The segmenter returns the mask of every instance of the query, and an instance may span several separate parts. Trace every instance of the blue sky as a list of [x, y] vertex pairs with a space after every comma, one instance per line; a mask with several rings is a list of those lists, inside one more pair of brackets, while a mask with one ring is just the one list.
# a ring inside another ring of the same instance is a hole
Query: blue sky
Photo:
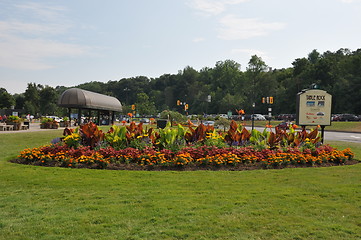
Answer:
[[6, 88], [11, 94], [24, 92], [29, 82], [52, 86], [71, 86], [92, 81], [106, 81], [138, 76], [158, 77], [164, 74], [175, 74], [188, 65], [198, 70], [204, 67], [213, 67], [217, 61], [231, 59], [241, 64], [241, 70], [245, 71], [251, 56], [255, 54], [263, 59], [272, 68], [290, 68], [294, 59], [305, 57], [315, 48], [322, 53], [327, 50], [336, 51], [341, 48], [347, 48], [353, 51], [361, 47], [361, 0], [269, 0], [121, 0], [41, 0], [33, 1], [11, 0], [0, 0], [0, 87]]

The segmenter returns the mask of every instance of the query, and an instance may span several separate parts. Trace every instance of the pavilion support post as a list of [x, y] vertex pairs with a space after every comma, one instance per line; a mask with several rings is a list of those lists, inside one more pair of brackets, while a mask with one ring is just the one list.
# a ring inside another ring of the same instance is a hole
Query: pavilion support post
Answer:
[[82, 111], [80, 107], [78, 110], [78, 125], [81, 125], [81, 119]]
[[71, 108], [68, 108], [68, 113], [69, 123], [69, 127], [71, 127]]
[[114, 125], [115, 119], [115, 113], [113, 110], [111, 113], [111, 125]]
[[100, 110], [98, 110], [97, 113], [97, 122], [99, 126], [101, 125], [100, 116]]

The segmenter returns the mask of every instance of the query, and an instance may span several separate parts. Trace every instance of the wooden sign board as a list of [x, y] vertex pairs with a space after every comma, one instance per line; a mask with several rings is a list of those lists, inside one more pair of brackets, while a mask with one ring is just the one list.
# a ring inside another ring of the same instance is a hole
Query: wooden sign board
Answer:
[[314, 125], [327, 126], [331, 125], [331, 115], [332, 95], [328, 94], [326, 91], [317, 89], [312, 89], [310, 90], [306, 90], [301, 92], [297, 94], [297, 112], [296, 121], [297, 125], [304, 126], [312, 126]]

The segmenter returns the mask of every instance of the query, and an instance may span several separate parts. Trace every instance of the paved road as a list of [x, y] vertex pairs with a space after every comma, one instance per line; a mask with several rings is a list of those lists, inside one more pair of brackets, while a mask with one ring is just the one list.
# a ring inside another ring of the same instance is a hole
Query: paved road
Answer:
[[[325, 141], [342, 141], [360, 143], [361, 145], [361, 133], [341, 132], [325, 131]], [[49, 129], [40, 129], [40, 123], [32, 123], [30, 124], [30, 128], [29, 130], [11, 131], [0, 131], [0, 134], [5, 133], [20, 133], [27, 132], [32, 131], [30, 132], [39, 131], [49, 131]], [[265, 129], [260, 127], [255, 127], [256, 130], [262, 131]], [[251, 126], [247, 127], [249, 126], [245, 127], [249, 130], [251, 130]]]
[[329, 132], [325, 131], [325, 137], [324, 135], [325, 141], [343, 141], [352, 142], [361, 143], [361, 133], [356, 133], [338, 132]]

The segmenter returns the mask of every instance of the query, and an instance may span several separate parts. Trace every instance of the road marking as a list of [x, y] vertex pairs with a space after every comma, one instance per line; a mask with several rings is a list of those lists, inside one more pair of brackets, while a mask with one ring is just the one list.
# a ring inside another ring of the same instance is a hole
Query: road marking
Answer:
[[352, 136], [349, 137], [356, 138], [361, 138], [361, 137], [357, 136], [350, 135]]

